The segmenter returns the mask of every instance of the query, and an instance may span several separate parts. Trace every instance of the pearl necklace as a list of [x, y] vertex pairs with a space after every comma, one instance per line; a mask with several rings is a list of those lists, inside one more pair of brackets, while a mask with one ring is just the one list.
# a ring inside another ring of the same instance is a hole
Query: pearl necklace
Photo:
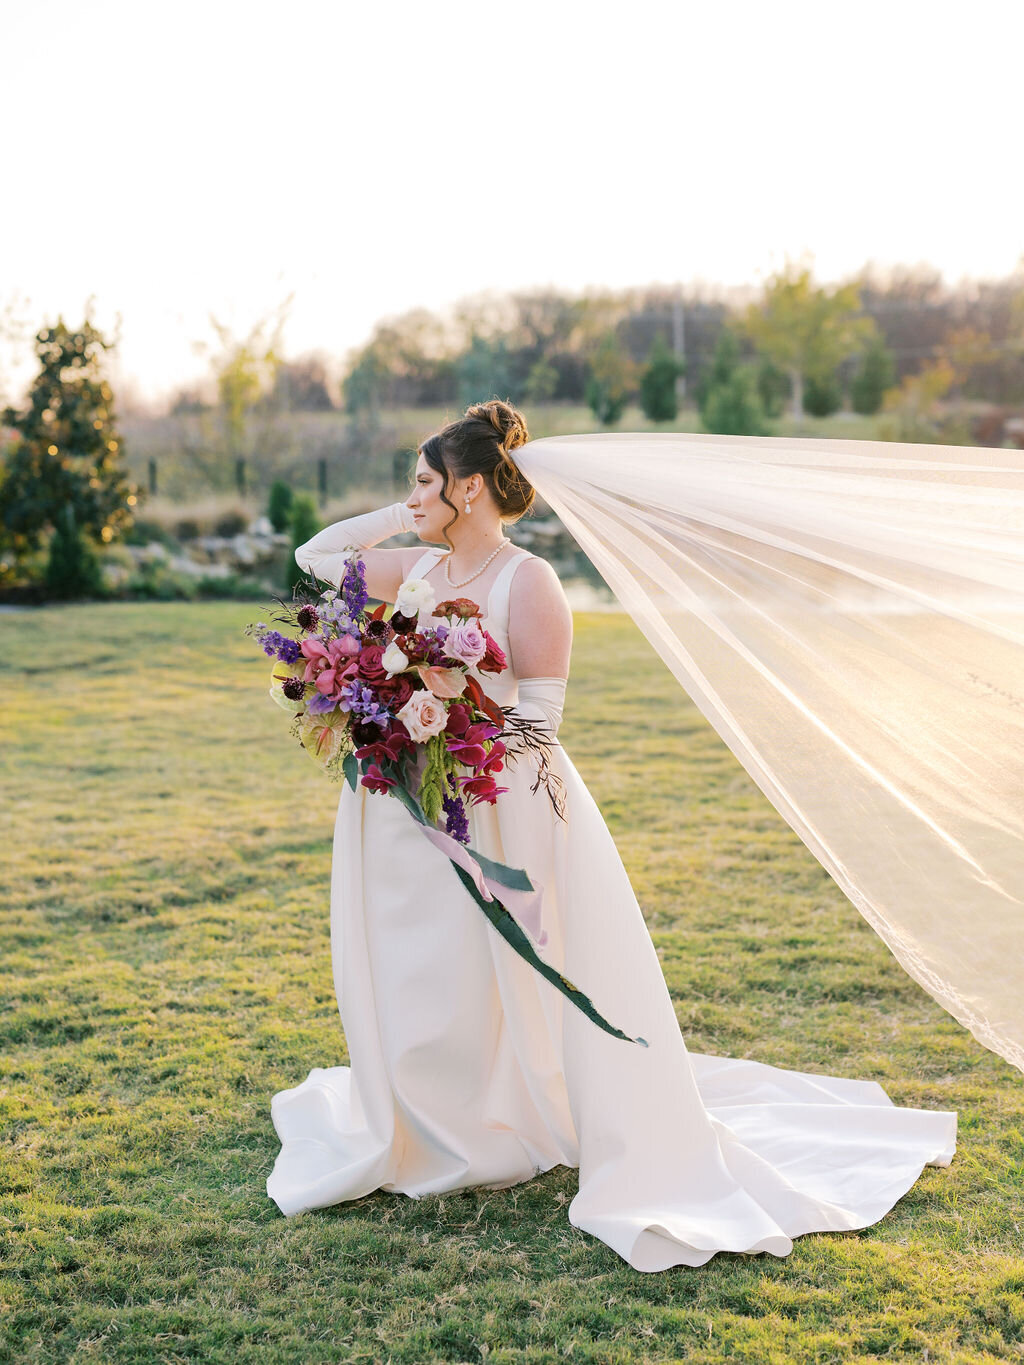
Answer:
[[476, 571], [467, 578], [454, 584], [450, 577], [450, 565], [451, 551], [445, 558], [445, 577], [449, 587], [456, 588], [464, 586], [480, 575], [501, 551], [507, 545], [512, 542], [506, 537], [480, 566]]

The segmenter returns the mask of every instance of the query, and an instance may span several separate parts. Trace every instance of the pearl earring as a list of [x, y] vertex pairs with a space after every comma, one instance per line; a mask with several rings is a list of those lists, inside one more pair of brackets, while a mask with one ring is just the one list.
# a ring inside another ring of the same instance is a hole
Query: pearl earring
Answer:
[[471, 511], [471, 505], [468, 495], [465, 502], [465, 513], [470, 515]]

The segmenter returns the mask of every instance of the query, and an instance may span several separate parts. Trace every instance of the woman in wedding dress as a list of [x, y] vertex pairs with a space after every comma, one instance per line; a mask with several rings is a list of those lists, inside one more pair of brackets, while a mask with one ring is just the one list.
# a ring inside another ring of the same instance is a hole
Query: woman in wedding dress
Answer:
[[[612, 1036], [590, 1021], [503, 940], [465, 890], [446, 854], [429, 842], [400, 801], [344, 784], [337, 811], [331, 889], [332, 968], [351, 1064], [313, 1068], [304, 1082], [273, 1097], [272, 1115], [282, 1145], [267, 1190], [286, 1216], [359, 1198], [378, 1188], [415, 1197], [471, 1186], [507, 1187], [561, 1164], [579, 1168], [579, 1190], [567, 1209], [570, 1223], [604, 1241], [639, 1272], [703, 1264], [719, 1251], [787, 1255], [799, 1234], [864, 1228], [879, 1220], [916, 1181], [925, 1165], [947, 1166], [955, 1151], [957, 1113], [897, 1107], [874, 1081], [824, 1075], [687, 1051], [651, 938], [612, 837], [565, 748], [555, 743], [548, 760], [563, 785], [564, 819], [556, 812], [531, 759], [522, 755], [498, 775], [507, 792], [469, 809], [470, 848], [526, 872], [542, 890], [543, 958], [587, 993], [603, 1016], [648, 1047]], [[491, 699], [559, 730], [569, 670], [573, 620], [559, 580], [547, 562], [508, 541], [503, 527], [528, 511], [535, 493], [509, 454], [529, 439], [525, 423], [513, 406], [494, 401], [472, 407], [419, 448], [413, 491], [405, 501], [330, 525], [295, 552], [300, 567], [337, 587], [349, 548], [361, 548], [370, 595], [391, 603], [404, 579], [423, 578], [444, 598], [471, 596], [510, 664], [501, 674], [472, 672]], [[410, 529], [430, 548], [370, 548]]]

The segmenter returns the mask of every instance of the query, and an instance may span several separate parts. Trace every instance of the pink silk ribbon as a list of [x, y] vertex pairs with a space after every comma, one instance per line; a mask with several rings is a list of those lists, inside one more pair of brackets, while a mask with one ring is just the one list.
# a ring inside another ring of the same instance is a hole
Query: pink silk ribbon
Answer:
[[438, 848], [455, 863], [472, 876], [482, 897], [487, 900], [499, 900], [530, 935], [539, 946], [544, 946], [548, 940], [547, 932], [541, 926], [542, 888], [535, 885], [531, 892], [512, 888], [485, 874], [469, 849], [446, 832], [434, 826], [417, 822], [430, 842]]

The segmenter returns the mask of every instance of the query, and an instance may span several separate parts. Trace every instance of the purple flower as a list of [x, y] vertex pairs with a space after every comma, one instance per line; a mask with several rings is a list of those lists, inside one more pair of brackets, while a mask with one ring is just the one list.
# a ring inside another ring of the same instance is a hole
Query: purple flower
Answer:
[[356, 679], [342, 687], [338, 704], [340, 710], [349, 711], [367, 723], [371, 723], [383, 728], [392, 717], [390, 711], [376, 699], [371, 689], [364, 686]]
[[335, 709], [337, 705], [336, 701], [328, 697], [324, 694], [315, 690], [306, 705], [306, 709], [309, 714], [325, 714]]
[[446, 813], [446, 832], [459, 842], [469, 845], [470, 839], [468, 822], [464, 806], [461, 797], [445, 795], [443, 799], [443, 808]]
[[258, 636], [266, 656], [274, 657], [287, 664], [293, 663], [299, 658], [301, 651], [299, 642], [276, 631], [268, 630]]
[[369, 599], [365, 581], [365, 563], [361, 558], [355, 557], [348, 561], [341, 585], [341, 594], [350, 615], [355, 616], [362, 611]]

